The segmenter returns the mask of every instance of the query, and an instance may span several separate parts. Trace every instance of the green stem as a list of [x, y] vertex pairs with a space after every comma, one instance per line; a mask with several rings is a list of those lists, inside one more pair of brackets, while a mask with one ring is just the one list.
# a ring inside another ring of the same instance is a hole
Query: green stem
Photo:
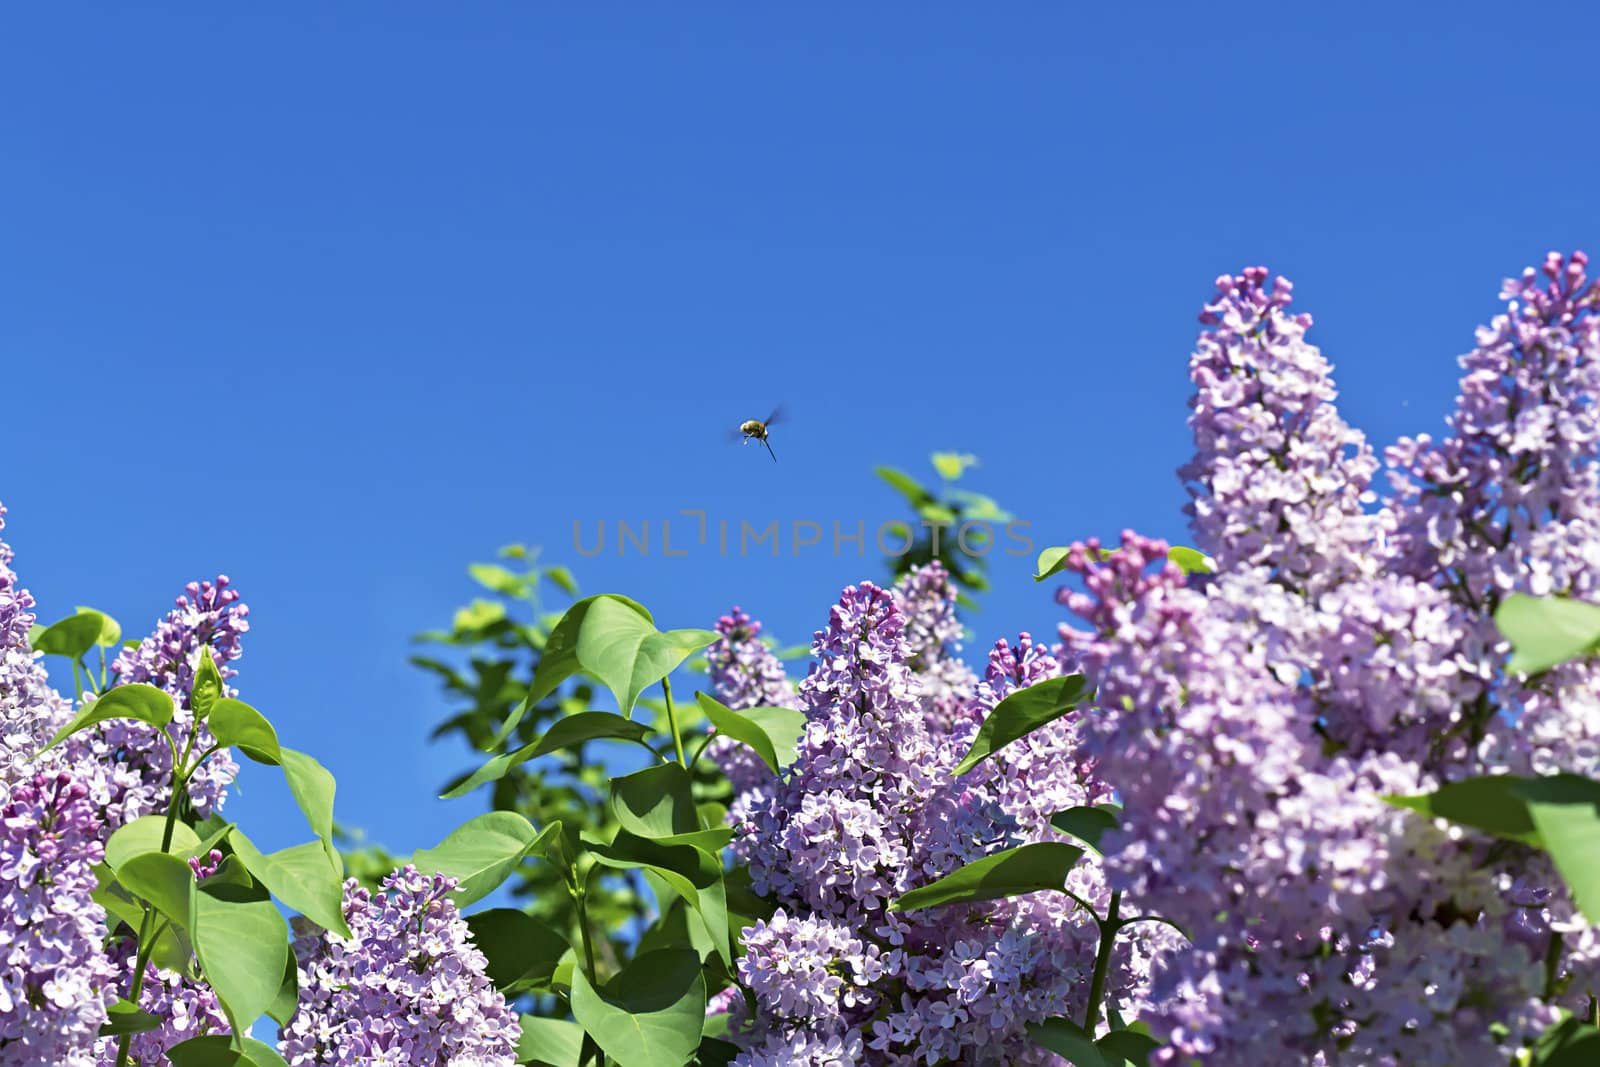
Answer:
[[1107, 917], [1099, 923], [1100, 939], [1091, 984], [1089, 999], [1082, 1028], [1093, 1038], [1098, 1028], [1101, 1004], [1112, 952], [1119, 929], [1120, 892], [1112, 892]]
[[[139, 934], [139, 946], [136, 956], [136, 964], [128, 998], [129, 1002], [137, 1009], [142, 991], [145, 972], [155, 939], [150, 930], [150, 923], [155, 913], [153, 908], [147, 907], [142, 918]], [[128, 1067], [132, 1034], [124, 1033], [119, 1039], [116, 1067]]]
[[[600, 985], [596, 968], [594, 947], [586, 912], [586, 887], [573, 870], [570, 875], [569, 890], [576, 906], [580, 937], [586, 961], [587, 977], [592, 987], [598, 989]], [[597, 1048], [599, 1067], [605, 1067], [606, 1061], [605, 1054]]]
[[672, 698], [669, 678], [663, 678], [662, 682], [670, 728], [672, 733], [677, 757], [680, 764], [686, 769], [689, 765], [685, 757], [681, 734], [678, 725]]

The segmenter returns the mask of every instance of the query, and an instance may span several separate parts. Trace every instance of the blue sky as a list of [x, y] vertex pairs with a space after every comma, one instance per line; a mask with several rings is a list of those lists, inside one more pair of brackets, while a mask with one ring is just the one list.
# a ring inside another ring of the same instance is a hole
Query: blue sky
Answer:
[[[274, 6], [270, 13], [148, 4], [11, 11], [0, 44], [0, 378], [6, 392], [0, 483], [17, 569], [50, 620], [88, 602], [143, 633], [188, 580], [228, 572], [252, 608], [241, 694], [339, 775], [339, 816], [401, 851], [433, 843], [479, 803], [434, 801], [439, 783], [469, 760], [425, 739], [445, 710], [430, 679], [406, 665], [410, 634], [442, 624], [474, 591], [463, 567], [511, 540], [539, 544], [590, 592], [622, 591], [646, 603], [664, 626], [704, 626], [739, 602], [787, 643], [806, 640], [843, 584], [882, 573], [881, 559], [784, 546], [784, 555], [578, 555], [573, 522], [667, 520], [692, 507], [716, 519], [877, 525], [902, 509], [870, 469], [885, 462], [924, 474], [933, 449], [969, 450], [983, 461], [967, 480], [1028, 521], [1038, 546], [1131, 527], [1181, 540], [1188, 354], [1213, 277], [1257, 262], [1290, 276], [1339, 377], [1345, 414], [1378, 441], [1441, 427], [1474, 326], [1495, 313], [1498, 281], [1555, 248], [1600, 247], [1591, 69], [1600, 15], [1584, 5], [1543, 5], [1536, 21], [1491, 5], [1305, 10], [1147, 4], [1118, 13], [1059, 4]], [[1026, 559], [1000, 556], [976, 628], [982, 644], [1023, 629], [1049, 633], [1061, 616]], [[272, 777], [249, 767], [229, 810], [266, 846], [306, 836]], [[793, 415], [772, 437], [780, 462], [725, 442], [725, 430], [781, 401]]]

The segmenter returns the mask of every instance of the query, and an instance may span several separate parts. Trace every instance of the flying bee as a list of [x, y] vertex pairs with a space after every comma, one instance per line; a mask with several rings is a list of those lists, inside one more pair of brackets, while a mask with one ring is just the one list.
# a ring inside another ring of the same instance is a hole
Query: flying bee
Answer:
[[770, 415], [764, 420], [747, 420], [740, 424], [736, 433], [742, 437], [742, 443], [747, 443], [752, 439], [757, 440], [764, 444], [775, 462], [776, 458], [770, 445], [769, 432], [769, 427], [775, 423], [782, 420], [784, 416], [783, 409], [779, 407], [774, 409]]

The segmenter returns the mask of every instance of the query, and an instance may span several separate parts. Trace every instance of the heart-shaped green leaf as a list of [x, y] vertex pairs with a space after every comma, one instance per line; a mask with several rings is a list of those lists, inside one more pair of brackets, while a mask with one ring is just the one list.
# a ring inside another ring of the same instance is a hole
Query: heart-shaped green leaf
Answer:
[[1503, 601], [1495, 613], [1494, 620], [1502, 635], [1513, 644], [1514, 653], [1506, 667], [1509, 673], [1532, 675], [1572, 660], [1592, 655], [1600, 645], [1600, 605], [1562, 597], [1534, 597], [1513, 593]]
[[464, 907], [494, 891], [520, 864], [541, 836], [525, 818], [513, 812], [496, 811], [483, 814], [460, 826], [435, 847], [417, 852], [410, 861], [421, 871], [442, 873], [458, 880], [458, 887], [452, 895], [459, 907]]
[[612, 739], [642, 743], [651, 730], [647, 726], [611, 712], [583, 712], [556, 721], [546, 733], [537, 740], [512, 752], [501, 754], [488, 761], [470, 776], [443, 794], [442, 799], [457, 798], [488, 782], [501, 779], [515, 767], [534, 758], [593, 740]]
[[233, 698], [219, 698], [210, 710], [208, 725], [219, 743], [226, 747], [238, 748], [254, 761], [270, 765], [280, 765], [282, 758], [275, 730], [265, 717], [250, 705]]
[[908, 892], [889, 905], [890, 911], [906, 911], [951, 904], [996, 899], [1046, 890], [1062, 890], [1069, 870], [1083, 855], [1082, 849], [1059, 842], [1035, 842], [988, 856], [970, 863], [927, 885]]
[[571, 1007], [576, 1020], [618, 1067], [679, 1067], [687, 1063], [699, 1045], [705, 1016], [705, 987], [699, 955], [692, 950], [670, 949], [639, 954], [604, 990], [595, 990], [581, 970], [573, 970]]
[[98, 723], [115, 719], [133, 719], [160, 728], [171, 722], [175, 707], [170, 696], [162, 690], [148, 684], [138, 683], [114, 687], [82, 707], [75, 717], [53, 737], [48, 747], [52, 747], [81, 730]]
[[1012, 693], [997, 703], [984, 719], [968, 753], [953, 771], [958, 776], [966, 773], [1004, 746], [1069, 713], [1089, 698], [1088, 686], [1082, 675], [1075, 675], [1046, 679]]
[[320, 839], [267, 854], [261, 853], [243, 833], [235, 830], [229, 838], [237, 856], [253, 876], [281, 902], [325, 929], [347, 938], [351, 936], [343, 914], [344, 876], [342, 860], [332, 846]]

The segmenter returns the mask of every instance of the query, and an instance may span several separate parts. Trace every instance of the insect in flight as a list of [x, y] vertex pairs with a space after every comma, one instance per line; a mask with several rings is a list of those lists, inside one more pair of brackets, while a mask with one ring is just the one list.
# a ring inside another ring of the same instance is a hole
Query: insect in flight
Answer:
[[770, 415], [764, 420], [748, 420], [740, 424], [735, 434], [742, 437], [742, 443], [747, 443], [753, 439], [761, 442], [766, 446], [775, 463], [776, 459], [771, 446], [769, 436], [769, 427], [784, 418], [784, 410], [780, 407], [774, 409]]

